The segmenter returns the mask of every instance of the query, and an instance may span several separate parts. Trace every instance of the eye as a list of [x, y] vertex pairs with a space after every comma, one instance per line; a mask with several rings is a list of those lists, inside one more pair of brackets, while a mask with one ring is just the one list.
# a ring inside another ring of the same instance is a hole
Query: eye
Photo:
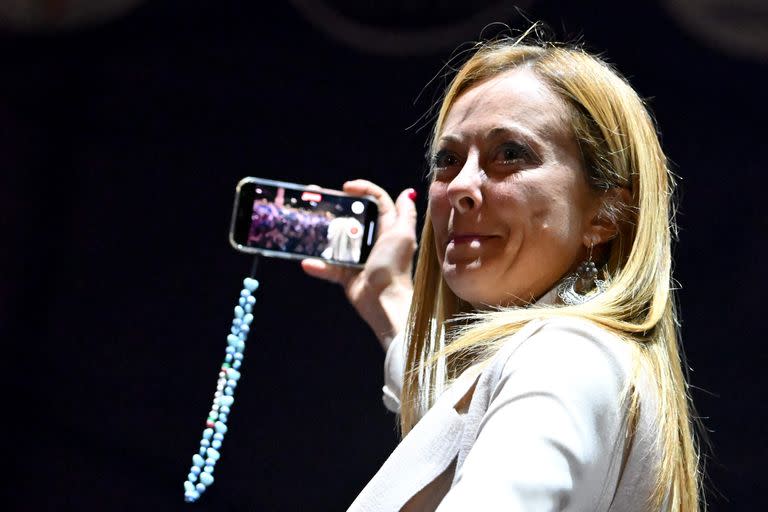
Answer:
[[531, 150], [525, 145], [514, 142], [508, 142], [500, 146], [495, 157], [496, 161], [506, 165], [511, 165], [523, 163], [531, 158], [532, 154]]
[[433, 174], [437, 172], [442, 171], [454, 166], [458, 165], [460, 161], [457, 155], [447, 150], [440, 150], [431, 157], [430, 168]]

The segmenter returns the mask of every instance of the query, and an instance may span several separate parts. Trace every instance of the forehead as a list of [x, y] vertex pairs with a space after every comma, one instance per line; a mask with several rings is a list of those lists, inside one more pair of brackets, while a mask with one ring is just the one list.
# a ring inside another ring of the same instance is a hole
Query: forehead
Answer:
[[564, 136], [570, 133], [568, 109], [564, 101], [537, 77], [531, 70], [521, 68], [505, 72], [497, 76], [483, 81], [464, 92], [455, 100], [446, 117], [440, 135], [452, 135], [460, 136], [472, 131], [490, 129], [496, 126], [512, 123], [541, 137]]

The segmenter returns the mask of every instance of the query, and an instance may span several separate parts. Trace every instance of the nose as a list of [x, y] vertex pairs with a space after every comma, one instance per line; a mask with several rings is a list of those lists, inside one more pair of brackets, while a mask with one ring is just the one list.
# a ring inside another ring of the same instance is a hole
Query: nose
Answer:
[[447, 188], [447, 192], [448, 198], [453, 208], [459, 213], [464, 214], [480, 208], [482, 201], [482, 196], [480, 188], [482, 177], [482, 170], [479, 164], [477, 157], [470, 155], [465, 162], [459, 173], [451, 181]]

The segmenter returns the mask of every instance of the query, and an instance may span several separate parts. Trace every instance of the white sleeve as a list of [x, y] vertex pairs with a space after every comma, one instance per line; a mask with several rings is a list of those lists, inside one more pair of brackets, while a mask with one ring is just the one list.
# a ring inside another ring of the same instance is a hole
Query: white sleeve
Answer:
[[516, 349], [507, 361], [486, 413], [481, 421], [477, 437], [455, 479], [455, 483], [438, 508], [439, 512], [475, 510], [492, 511], [548, 511], [603, 510], [607, 508], [616, 486], [623, 447], [624, 410], [620, 402], [630, 367], [627, 347], [617, 337], [585, 322], [551, 321]]
[[405, 346], [403, 333], [396, 335], [387, 350], [384, 365], [384, 372], [383, 401], [386, 408], [392, 412], [397, 413], [400, 411], [400, 399], [404, 377], [405, 355]]

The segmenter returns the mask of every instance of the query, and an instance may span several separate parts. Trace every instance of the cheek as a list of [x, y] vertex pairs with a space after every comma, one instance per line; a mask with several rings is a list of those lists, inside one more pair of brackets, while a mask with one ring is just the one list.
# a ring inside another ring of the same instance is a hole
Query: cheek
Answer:
[[531, 202], [530, 231], [530, 249], [536, 254], [536, 258], [543, 258], [554, 263], [557, 260], [574, 258], [581, 244], [581, 217], [579, 208], [569, 198], [554, 196]]
[[525, 188], [524, 202], [529, 224], [532, 229], [549, 233], [560, 234], [571, 230], [574, 217], [574, 210], [579, 210], [579, 205], [569, 187], [570, 183], [561, 183], [560, 180], [550, 179], [534, 183]]
[[443, 199], [447, 199], [447, 184], [438, 181], [434, 181], [430, 184], [428, 192], [430, 201], [440, 200]]
[[499, 222], [508, 226], [511, 232], [529, 231], [538, 229], [543, 225], [547, 224], [551, 209], [547, 195], [541, 192], [538, 187], [523, 183], [515, 183], [511, 185], [506, 184], [488, 191], [483, 195], [488, 214], [496, 218]]
[[430, 185], [429, 192], [429, 198], [428, 208], [429, 216], [433, 223], [433, 227], [437, 230], [447, 224], [447, 220], [449, 216], [451, 207], [447, 194], [447, 185], [439, 182], [434, 182]]
[[432, 225], [434, 241], [434, 247], [439, 264], [442, 266], [444, 262], [444, 245], [448, 242], [446, 241], [451, 208], [446, 192], [447, 186], [439, 182], [434, 182], [430, 185], [428, 197], [428, 217]]

